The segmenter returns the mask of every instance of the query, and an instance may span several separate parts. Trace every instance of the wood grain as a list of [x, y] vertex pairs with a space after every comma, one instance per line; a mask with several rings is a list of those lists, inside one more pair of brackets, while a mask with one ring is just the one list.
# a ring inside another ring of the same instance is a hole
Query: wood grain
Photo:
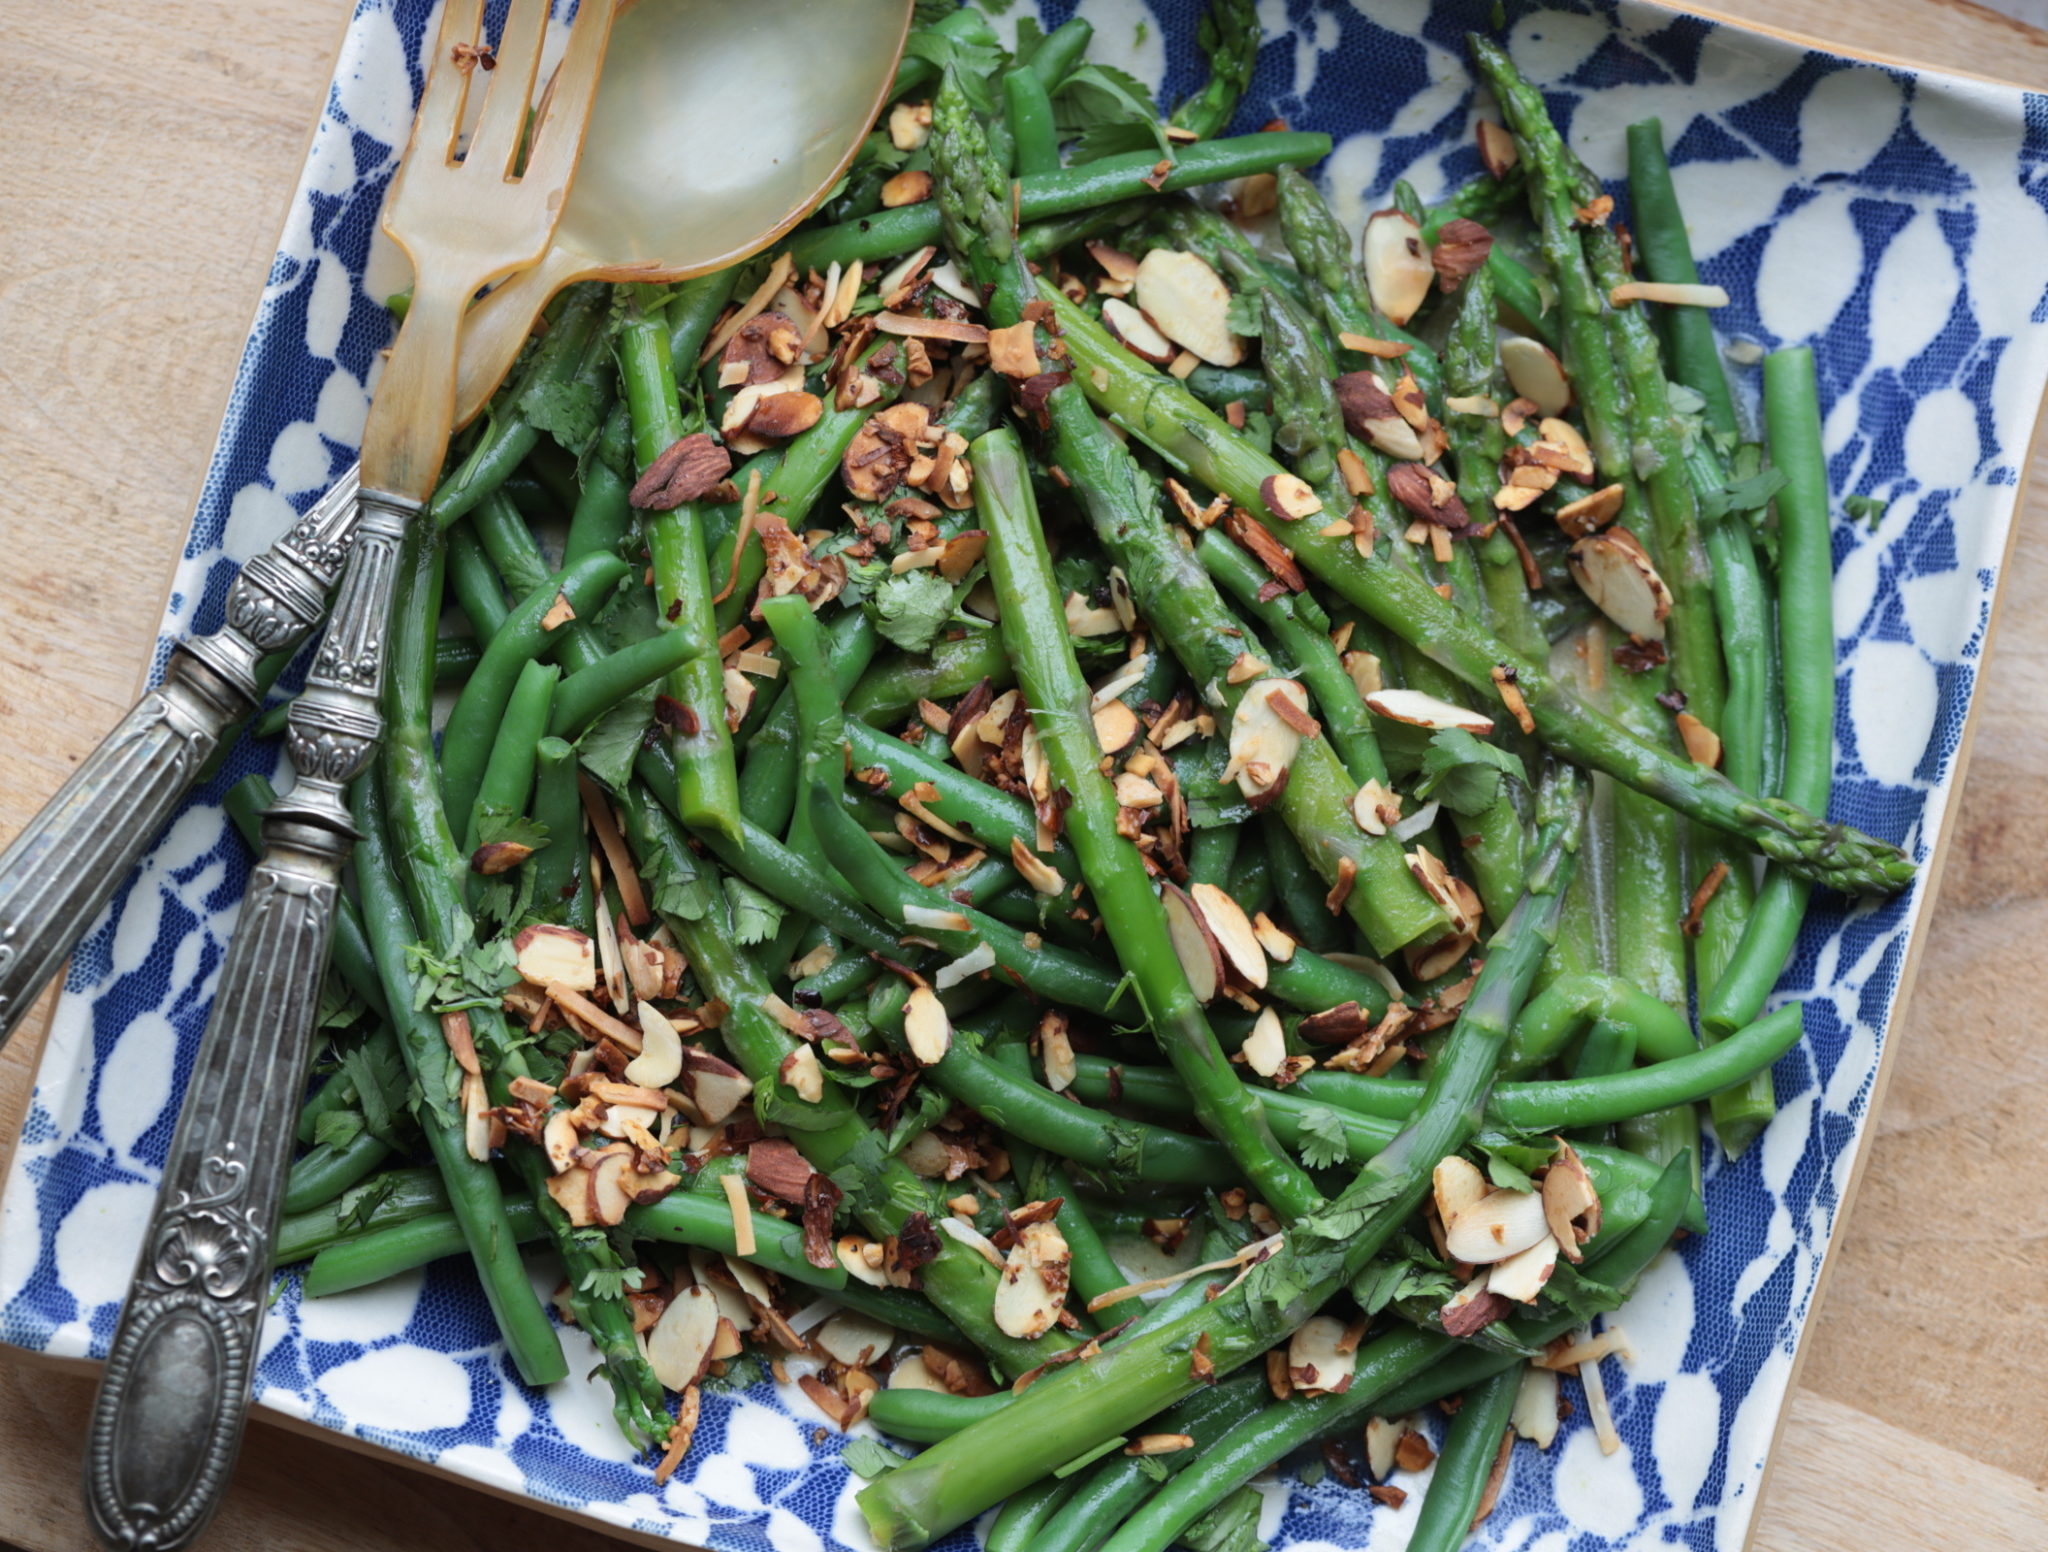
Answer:
[[[105, 0], [84, 6], [0, 0], [0, 146], [0, 461], [9, 499], [0, 512], [0, 727], [0, 837], [17, 830], [132, 698], [290, 190], [327, 83], [345, 6], [319, 0]], [[2048, 1546], [2048, 1388], [2039, 1383], [2038, 1330], [2048, 1278], [2048, 1207], [2031, 1187], [2048, 1098], [2048, 1035], [2036, 971], [2048, 921], [2048, 562], [2026, 544], [2048, 521], [2048, 458], [2035, 467], [1943, 895], [1929, 924], [1916, 997], [1896, 1027], [1897, 1055], [1860, 1195], [1845, 1224], [1753, 1541], [1759, 1552], [1851, 1547], [1880, 1552], [1963, 1545], [1995, 1552]], [[394, 1552], [429, 1544], [453, 1552], [578, 1552], [616, 1543], [594, 1531], [278, 1427], [252, 1428], [233, 1492], [207, 1543], [221, 1552]], [[1720, 12], [1882, 54], [2033, 85], [2048, 79], [2048, 36], [1959, 0], [1720, 0]], [[36, 1552], [72, 1552], [89, 1544], [75, 1486], [90, 1381], [0, 1351], [0, 1540]], [[47, 1013], [38, 1013], [0, 1056], [0, 1169], [15, 1132]], [[103, 558], [81, 565], [80, 535], [89, 535]]]

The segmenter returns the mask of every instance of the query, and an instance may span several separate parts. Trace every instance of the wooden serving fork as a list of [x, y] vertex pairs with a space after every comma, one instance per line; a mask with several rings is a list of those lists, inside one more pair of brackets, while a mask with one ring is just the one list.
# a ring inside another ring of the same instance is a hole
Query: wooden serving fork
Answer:
[[[267, 1297], [276, 1219], [343, 868], [355, 837], [344, 789], [376, 752], [387, 619], [400, 549], [437, 476], [453, 423], [458, 340], [464, 312], [481, 287], [537, 262], [547, 248], [574, 175], [614, 13], [613, 0], [583, 0], [532, 136], [527, 123], [548, 17], [548, 0], [513, 0], [495, 51], [482, 40], [483, 0], [448, 0], [412, 136], [384, 215], [384, 227], [415, 264], [415, 293], [366, 423], [358, 523], [346, 543], [346, 568], [327, 634], [290, 721], [288, 745], [299, 780], [263, 820], [264, 856], [251, 875], [126, 1306], [115, 1332], [87, 1440], [86, 1497], [97, 1533], [110, 1547], [168, 1552], [192, 1543], [218, 1506], [239, 1447]], [[468, 93], [488, 83], [466, 155], [457, 148]]]

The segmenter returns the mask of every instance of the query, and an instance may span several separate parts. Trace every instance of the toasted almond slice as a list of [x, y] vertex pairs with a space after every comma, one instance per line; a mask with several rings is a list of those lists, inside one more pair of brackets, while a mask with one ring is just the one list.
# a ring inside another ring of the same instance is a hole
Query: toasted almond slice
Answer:
[[1687, 754], [1695, 763], [1715, 769], [1721, 764], [1723, 744], [1719, 734], [1690, 712], [1679, 712], [1676, 718], [1676, 725]]
[[1278, 964], [1290, 962], [1299, 944], [1291, 935], [1277, 925], [1263, 912], [1259, 912], [1252, 919], [1253, 930], [1261, 947], [1269, 958]]
[[1111, 297], [1104, 302], [1102, 320], [1110, 334], [1141, 359], [1157, 366], [1165, 366], [1172, 361], [1176, 353], [1175, 346], [1138, 307], [1119, 298]]
[[933, 180], [929, 172], [921, 169], [907, 169], [894, 175], [883, 184], [879, 195], [884, 208], [894, 208], [919, 203], [930, 198], [933, 190]]
[[560, 1174], [570, 1169], [574, 1163], [580, 1144], [572, 1114], [568, 1111], [557, 1111], [548, 1120], [543, 1129], [543, 1148], [555, 1173]]
[[1539, 423], [1540, 444], [1559, 450], [1568, 455], [1572, 466], [1561, 472], [1576, 473], [1580, 478], [1590, 479], [1594, 471], [1594, 460], [1589, 446], [1577, 427], [1558, 416], [1544, 416]]
[[1435, 274], [1419, 225], [1410, 215], [1389, 207], [1371, 214], [1365, 224], [1362, 241], [1362, 258], [1366, 281], [1374, 305], [1397, 327], [1406, 325], [1429, 295]]
[[857, 1312], [842, 1310], [829, 1317], [810, 1337], [810, 1345], [838, 1362], [854, 1368], [865, 1368], [887, 1354], [896, 1337], [892, 1328]]
[[1668, 305], [1720, 308], [1730, 305], [1730, 296], [1720, 285], [1695, 283], [1664, 283], [1631, 280], [1617, 285], [1610, 290], [1610, 302], [1617, 307], [1636, 301], [1648, 301]]
[[1525, 1304], [1534, 1302], [1554, 1271], [1559, 1251], [1559, 1242], [1547, 1232], [1537, 1243], [1493, 1265], [1487, 1279], [1488, 1292]]
[[1481, 736], [1489, 735], [1494, 729], [1494, 720], [1480, 713], [1417, 691], [1400, 689], [1383, 689], [1366, 694], [1363, 699], [1370, 710], [1393, 721], [1436, 730], [1456, 728]]
[[1537, 1192], [1494, 1189], [1477, 1202], [1464, 1207], [1445, 1223], [1446, 1248], [1454, 1259], [1478, 1266], [1498, 1263], [1550, 1238], [1541, 1197]]
[[1071, 1088], [1077, 1074], [1076, 1058], [1070, 1039], [1067, 1018], [1056, 1010], [1048, 1010], [1039, 1022], [1038, 1037], [1047, 1087], [1057, 1094]]
[[815, 1104], [823, 1099], [823, 1075], [818, 1062], [815, 1047], [807, 1044], [799, 1046], [782, 1060], [778, 1069], [781, 1080], [803, 1101]]
[[1365, 1448], [1368, 1471], [1376, 1480], [1383, 1481], [1395, 1470], [1397, 1445], [1411, 1429], [1406, 1419], [1392, 1419], [1375, 1415], [1368, 1420], [1365, 1430]]
[[715, 1127], [722, 1124], [753, 1091], [752, 1082], [743, 1072], [699, 1047], [684, 1046], [684, 1067], [678, 1086], [699, 1124]]
[[1547, 1225], [1567, 1259], [1577, 1264], [1582, 1258], [1579, 1247], [1600, 1231], [1602, 1204], [1588, 1172], [1574, 1148], [1560, 1140], [1559, 1150], [1544, 1175], [1541, 1192]]
[[930, 137], [932, 122], [932, 109], [929, 102], [898, 101], [888, 115], [888, 131], [892, 145], [897, 151], [911, 152], [922, 148]]
[[1006, 1335], [1023, 1340], [1036, 1339], [1054, 1327], [1064, 1303], [1071, 1265], [1071, 1251], [1054, 1223], [1047, 1221], [1031, 1223], [1021, 1229], [1003, 1267], [993, 1302], [993, 1320]]
[[1482, 164], [1494, 179], [1502, 179], [1519, 162], [1519, 147], [1512, 134], [1500, 124], [1482, 119], [1476, 123], [1476, 136]]
[[1157, 247], [1141, 259], [1134, 282], [1139, 305], [1161, 334], [1213, 365], [1227, 367], [1239, 365], [1245, 357], [1245, 341], [1230, 330], [1226, 319], [1232, 294], [1205, 260], [1193, 253]]
[[1114, 789], [1119, 807], [1130, 809], [1154, 808], [1165, 801], [1165, 796], [1158, 786], [1145, 778], [1126, 771], [1116, 776]]
[[635, 1009], [643, 1040], [641, 1052], [624, 1070], [624, 1076], [631, 1083], [654, 1089], [664, 1089], [679, 1077], [683, 1065], [682, 1044], [673, 1024], [648, 1001], [636, 1002]]
[[928, 986], [917, 986], [911, 992], [904, 1011], [905, 1036], [911, 1052], [922, 1064], [931, 1065], [943, 1059], [951, 1045], [952, 1027], [945, 1009], [934, 992]]
[[1091, 607], [1079, 592], [1070, 592], [1064, 601], [1064, 612], [1069, 634], [1081, 638], [1091, 638], [1118, 634], [1124, 628], [1114, 608]]
[[1229, 760], [1224, 772], [1225, 779], [1235, 779], [1244, 795], [1255, 800], [1274, 790], [1284, 779], [1299, 749], [1303, 734], [1273, 707], [1276, 696], [1292, 702], [1293, 709], [1307, 715], [1309, 709], [1307, 693], [1297, 681], [1269, 677], [1250, 685], [1232, 715], [1229, 738]]
[[1261, 498], [1267, 510], [1278, 520], [1295, 521], [1319, 514], [1324, 507], [1310, 486], [1296, 475], [1283, 472], [1267, 476], [1261, 484]]
[[887, 1388], [926, 1390], [941, 1394], [951, 1393], [932, 1374], [921, 1354], [913, 1353], [899, 1360], [891, 1369]]
[[1196, 882], [1188, 889], [1191, 899], [1239, 980], [1255, 988], [1264, 988], [1268, 980], [1268, 964], [1252, 922], [1238, 902], [1222, 889], [1212, 883]]
[[1284, 1027], [1278, 1014], [1271, 1006], [1262, 1009], [1242, 1047], [1245, 1064], [1260, 1077], [1272, 1078], [1281, 1069], [1287, 1057]]
[[1584, 537], [1611, 523], [1620, 513], [1624, 503], [1625, 487], [1617, 481], [1557, 508], [1556, 519], [1561, 530], [1575, 537]]
[[1558, 357], [1538, 340], [1511, 335], [1503, 338], [1500, 349], [1502, 366], [1516, 394], [1531, 401], [1543, 416], [1561, 416], [1572, 401], [1572, 390]]
[[1365, 833], [1377, 836], [1386, 834], [1391, 823], [1400, 818], [1401, 796], [1376, 779], [1363, 783], [1353, 798], [1351, 807], [1354, 820]]
[[1049, 896], [1063, 894], [1067, 883], [1060, 873], [1028, 848], [1020, 836], [1013, 836], [1011, 844], [1011, 861], [1025, 881], [1036, 893]]
[[633, 1160], [629, 1149], [621, 1148], [616, 1152], [607, 1152], [598, 1157], [589, 1169], [592, 1222], [613, 1227], [621, 1222], [634, 1201], [626, 1178], [632, 1171]]
[[1036, 346], [1036, 324], [1027, 319], [1008, 327], [989, 330], [989, 367], [1001, 375], [1020, 381], [1036, 376], [1042, 369]]
[[596, 989], [596, 954], [590, 937], [574, 929], [550, 924], [536, 924], [522, 929], [514, 939], [515, 966], [523, 979], [537, 986], [561, 985], [583, 993]]
[[1297, 1328], [1289, 1341], [1287, 1359], [1294, 1390], [1305, 1396], [1338, 1393], [1348, 1389], [1356, 1367], [1356, 1349], [1345, 1350], [1344, 1341], [1346, 1330], [1344, 1323], [1331, 1316], [1316, 1315]]
[[1407, 355], [1414, 347], [1408, 342], [1387, 340], [1351, 332], [1340, 332], [1338, 338], [1340, 346], [1379, 359], [1399, 359]]
[[840, 1237], [835, 1244], [835, 1256], [842, 1268], [854, 1279], [868, 1286], [882, 1288], [889, 1287], [887, 1275], [882, 1269], [885, 1259], [882, 1245], [850, 1234]]
[[1381, 692], [1383, 686], [1381, 663], [1377, 656], [1363, 650], [1353, 650], [1342, 653], [1343, 665], [1362, 698]]
[[479, 1074], [464, 1073], [461, 1086], [461, 1097], [464, 1122], [464, 1139], [466, 1152], [475, 1161], [486, 1163], [490, 1160], [492, 1132], [489, 1095], [484, 1080]]
[[1191, 1435], [1183, 1433], [1152, 1433], [1136, 1436], [1124, 1450], [1126, 1456], [1143, 1457], [1174, 1453], [1194, 1447], [1196, 1441]]
[[1187, 895], [1169, 883], [1162, 889], [1162, 903], [1166, 915], [1170, 938], [1182, 968], [1198, 1001], [1205, 1003], [1213, 999], [1223, 979], [1224, 965], [1222, 952], [1201, 915]]
[[1099, 747], [1104, 754], [1112, 755], [1122, 752], [1139, 736], [1141, 725], [1135, 713], [1121, 700], [1111, 699], [1093, 712], [1093, 723]]
[[708, 1289], [700, 1285], [686, 1288], [673, 1298], [647, 1336], [647, 1354], [650, 1368], [665, 1387], [680, 1392], [696, 1382], [708, 1365], [720, 1315], [717, 1301]]
[[1634, 637], [1662, 641], [1672, 602], [1671, 594], [1640, 543], [1626, 528], [1614, 527], [1575, 541], [1567, 558], [1570, 570], [1582, 589], [1610, 620]]
[[1432, 1172], [1433, 1199], [1441, 1222], [1447, 1226], [1462, 1212], [1482, 1201], [1491, 1188], [1486, 1177], [1474, 1163], [1454, 1153], [1441, 1159]]
[[1554, 1441], [1559, 1427], [1559, 1378], [1555, 1372], [1531, 1365], [1525, 1367], [1510, 1418], [1510, 1425], [1518, 1436], [1534, 1442], [1539, 1449], [1548, 1449]]

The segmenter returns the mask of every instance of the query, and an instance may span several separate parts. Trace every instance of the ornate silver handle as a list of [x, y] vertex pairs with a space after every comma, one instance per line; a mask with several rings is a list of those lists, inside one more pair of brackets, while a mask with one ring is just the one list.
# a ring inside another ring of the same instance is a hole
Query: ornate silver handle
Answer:
[[332, 623], [303, 695], [294, 703], [288, 742], [300, 780], [264, 817], [265, 853], [250, 882], [171, 1149], [158, 1202], [104, 1371], [88, 1437], [85, 1496], [97, 1531], [106, 1545], [129, 1552], [173, 1552], [198, 1538], [223, 1495], [242, 1435], [269, 1283], [275, 1228], [343, 866], [354, 839], [344, 788], [375, 752], [386, 626], [400, 541], [416, 504], [366, 494]]
[[163, 683], [147, 693], [0, 856], [0, 1045], [5, 1041], [42, 988], [163, 827], [228, 728], [254, 710], [261, 698], [255, 667], [264, 656], [296, 644], [318, 621], [350, 550], [358, 485], [352, 470], [281, 539], [246, 565], [230, 591], [223, 628], [177, 648]]

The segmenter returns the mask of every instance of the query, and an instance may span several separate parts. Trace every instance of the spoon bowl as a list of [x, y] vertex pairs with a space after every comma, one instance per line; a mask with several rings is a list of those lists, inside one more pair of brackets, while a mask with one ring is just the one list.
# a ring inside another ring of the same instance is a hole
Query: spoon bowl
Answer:
[[456, 413], [458, 425], [472, 419], [508, 371], [542, 307], [560, 288], [580, 280], [668, 282], [723, 268], [774, 242], [823, 198], [851, 161], [889, 90], [910, 24], [911, 0], [641, 0], [618, 14], [586, 136], [582, 160], [547, 254], [472, 307], [464, 326]]

